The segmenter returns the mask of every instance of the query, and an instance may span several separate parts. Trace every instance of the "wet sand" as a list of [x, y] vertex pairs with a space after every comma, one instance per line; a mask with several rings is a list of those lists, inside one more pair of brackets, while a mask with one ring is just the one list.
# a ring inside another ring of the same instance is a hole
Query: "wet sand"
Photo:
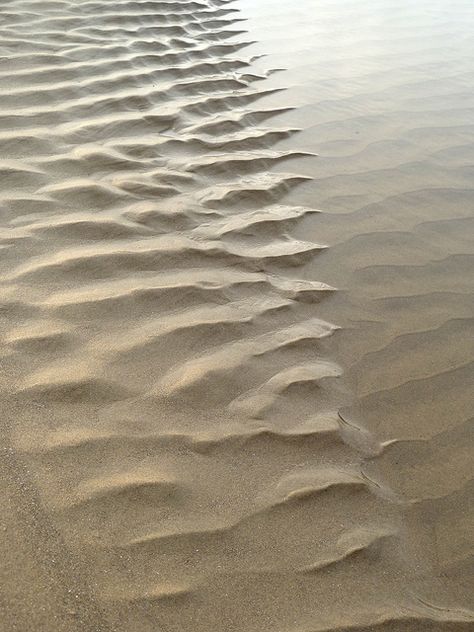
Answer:
[[1, 280], [0, 284], [2, 489], [0, 631], [249, 632], [467, 632], [474, 629], [472, 386], [473, 382], [474, 128], [472, 9], [469, 3], [395, 2], [302, 1], [297, 7], [275, 0], [121, 0], [12, 0], [0, 10]]

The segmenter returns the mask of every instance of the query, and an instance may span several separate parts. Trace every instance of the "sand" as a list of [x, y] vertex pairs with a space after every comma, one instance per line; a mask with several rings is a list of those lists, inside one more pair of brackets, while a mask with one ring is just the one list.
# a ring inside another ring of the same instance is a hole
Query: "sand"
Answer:
[[278, 0], [11, 0], [0, 9], [0, 205], [1, 444], [0, 625], [1, 632], [466, 632], [474, 630], [472, 439], [474, 195], [472, 184], [474, 150], [471, 35], [474, 18], [470, 3], [394, 2], [304, 1], [294, 6]]

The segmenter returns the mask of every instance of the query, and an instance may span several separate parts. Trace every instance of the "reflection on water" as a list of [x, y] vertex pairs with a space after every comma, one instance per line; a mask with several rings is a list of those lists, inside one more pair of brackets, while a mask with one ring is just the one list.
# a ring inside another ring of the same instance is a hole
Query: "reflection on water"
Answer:
[[403, 515], [414, 566], [423, 567], [420, 582], [426, 595], [437, 596], [445, 604], [463, 604], [472, 608], [474, 507], [472, 486], [474, 349], [473, 322], [474, 256], [474, 61], [474, 8], [471, 2], [379, 2], [305, 1], [296, 5], [271, 0], [254, 3], [243, 0], [239, 3], [250, 18], [250, 32], [259, 41], [252, 50], [272, 53], [260, 63], [292, 70], [273, 75], [272, 86], [284, 85], [287, 91], [268, 101], [302, 106], [280, 118], [282, 124], [304, 128], [297, 138], [298, 147], [319, 153], [319, 159], [300, 161], [295, 169], [315, 179], [292, 194], [292, 200], [324, 209], [325, 213], [305, 220], [300, 231], [332, 246], [307, 269], [308, 279], [315, 275], [341, 290], [321, 305], [321, 314], [342, 327], [335, 346], [354, 397], [346, 413], [370, 430], [378, 440], [393, 442], [377, 460], [368, 463], [366, 472], [379, 473], [405, 504]]

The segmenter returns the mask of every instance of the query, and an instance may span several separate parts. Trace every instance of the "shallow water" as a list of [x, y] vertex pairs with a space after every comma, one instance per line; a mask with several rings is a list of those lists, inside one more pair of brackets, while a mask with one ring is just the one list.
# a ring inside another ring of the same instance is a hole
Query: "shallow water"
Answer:
[[122, 632], [390, 630], [394, 632], [472, 630], [474, 623], [472, 544], [474, 509], [472, 485], [473, 265], [473, 10], [469, 2], [321, 2], [148, 0], [118, 2], [13, 0], [3, 10], [0, 115], [2, 187], [2, 383], [5, 499], [2, 621], [5, 630], [114, 630]]

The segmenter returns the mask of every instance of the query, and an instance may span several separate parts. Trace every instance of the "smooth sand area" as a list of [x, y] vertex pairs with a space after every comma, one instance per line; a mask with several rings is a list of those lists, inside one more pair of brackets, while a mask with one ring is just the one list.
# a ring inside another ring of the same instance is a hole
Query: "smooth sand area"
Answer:
[[1, 401], [0, 632], [474, 632], [474, 495], [473, 490], [474, 264], [474, 12], [471, 1], [317, 0], [9, 0], [0, 7], [0, 397]]

